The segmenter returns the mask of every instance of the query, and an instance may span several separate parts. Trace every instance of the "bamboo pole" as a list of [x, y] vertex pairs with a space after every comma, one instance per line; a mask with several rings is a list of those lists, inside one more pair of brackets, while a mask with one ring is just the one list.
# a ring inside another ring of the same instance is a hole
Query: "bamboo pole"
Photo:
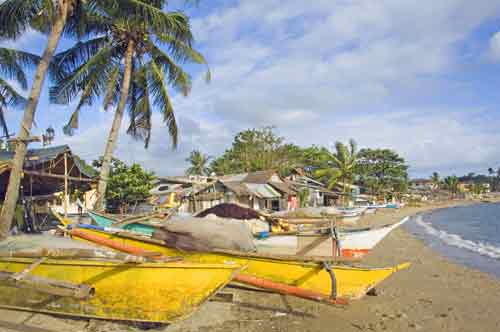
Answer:
[[78, 237], [85, 240], [101, 245], [123, 252], [134, 255], [149, 258], [153, 260], [164, 262], [174, 262], [183, 260], [183, 257], [171, 257], [163, 256], [161, 253], [157, 252], [148, 251], [142, 248], [130, 245], [96, 235], [88, 233], [82, 230], [78, 229], [74, 229], [67, 231], [71, 236]]
[[67, 156], [67, 152], [64, 152], [64, 217], [67, 218], [68, 214], [68, 179]]
[[95, 290], [90, 286], [82, 284], [77, 284], [46, 278], [28, 275], [23, 276], [20, 280], [16, 279], [17, 274], [6, 271], [0, 271], [0, 283], [13, 287], [33, 290], [52, 295], [67, 297], [72, 297], [78, 299], [86, 299], [94, 294]]
[[63, 179], [68, 178], [66, 179], [73, 181], [88, 182], [92, 182], [94, 183], [98, 181], [95, 179], [79, 178], [77, 177], [67, 176], [59, 174], [55, 174], [43, 172], [27, 170], [23, 170], [23, 173], [35, 176], [44, 177], [48, 177], [52, 178]]
[[320, 293], [308, 290], [302, 288], [281, 283], [274, 282], [266, 279], [259, 278], [252, 276], [241, 274], [235, 275], [234, 281], [245, 284], [264, 289], [271, 290], [277, 293], [285, 295], [289, 295], [298, 297], [319, 302], [330, 304], [339, 304], [344, 305], [348, 304], [347, 299], [343, 298], [331, 298]]

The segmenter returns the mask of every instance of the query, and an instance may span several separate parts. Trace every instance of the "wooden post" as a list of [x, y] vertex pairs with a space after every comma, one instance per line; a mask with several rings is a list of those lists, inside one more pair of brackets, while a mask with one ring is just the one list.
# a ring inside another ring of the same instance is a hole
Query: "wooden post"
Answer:
[[68, 216], [68, 177], [67, 158], [67, 152], [64, 152], [64, 217], [67, 218]]

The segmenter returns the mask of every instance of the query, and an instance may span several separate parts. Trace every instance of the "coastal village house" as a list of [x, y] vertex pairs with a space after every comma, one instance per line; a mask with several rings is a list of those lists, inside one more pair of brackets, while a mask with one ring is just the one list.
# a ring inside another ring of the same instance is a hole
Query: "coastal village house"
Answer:
[[298, 193], [303, 192], [307, 193], [306, 201], [304, 205], [312, 207], [331, 206], [340, 199], [340, 192], [335, 190], [328, 190], [323, 183], [307, 176], [301, 168], [297, 168], [292, 171], [291, 175], [286, 178], [287, 183]]
[[[92, 208], [96, 198], [95, 194], [96, 174], [92, 168], [84, 164], [71, 150], [67, 145], [28, 150], [24, 164], [23, 175], [21, 182], [22, 197], [30, 204], [30, 212], [38, 218], [44, 218], [49, 215], [49, 207], [61, 213], [77, 213], [86, 208]], [[4, 199], [8, 184], [12, 160], [14, 153], [3, 149], [0, 153], [0, 199]], [[80, 193], [79, 197], [71, 194]]]
[[172, 203], [177, 206], [181, 212], [195, 213], [222, 203], [235, 203], [250, 207], [256, 210], [268, 210], [277, 211], [289, 209], [297, 200], [295, 190], [273, 170], [220, 176], [221, 177], [175, 177], [161, 178], [158, 184], [151, 193], [155, 196], [156, 204], [162, 204], [167, 207]]

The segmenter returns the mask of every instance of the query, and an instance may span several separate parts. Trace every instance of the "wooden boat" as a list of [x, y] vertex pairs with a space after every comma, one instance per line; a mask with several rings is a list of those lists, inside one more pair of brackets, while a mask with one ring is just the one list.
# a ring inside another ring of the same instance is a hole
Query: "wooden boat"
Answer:
[[394, 267], [382, 268], [373, 268], [342, 266], [332, 266], [322, 262], [321, 258], [275, 255], [218, 250], [209, 252], [188, 252], [166, 247], [162, 241], [143, 236], [134, 235], [128, 232], [111, 232], [103, 229], [87, 228], [82, 224], [79, 231], [106, 239], [111, 239], [122, 244], [135, 246], [148, 250], [161, 253], [168, 256], [182, 256], [187, 261], [191, 262], [215, 264], [232, 261], [239, 265], [246, 265], [245, 269], [238, 275], [248, 278], [256, 278], [282, 284], [297, 286], [304, 290], [314, 292], [329, 297], [337, 298], [358, 299], [362, 297], [371, 289], [395, 272], [408, 267], [409, 263], [402, 264]]
[[[307, 256], [327, 256], [331, 257], [333, 252], [331, 236], [329, 234], [301, 233], [294, 235], [275, 235], [268, 238], [253, 240], [259, 252], [281, 254], [301, 254]], [[340, 246], [340, 250], [341, 256], [346, 257], [361, 258], [367, 254], [393, 230], [406, 222], [409, 218], [403, 218], [400, 222], [390, 225], [383, 226], [378, 228], [348, 231], [338, 231]]]
[[144, 221], [143, 222], [121, 223], [117, 220], [114, 220], [108, 216], [98, 213], [94, 211], [88, 211], [87, 213], [96, 224], [103, 227], [111, 227], [120, 228], [134, 232], [146, 235], [151, 236], [156, 228], [154, 224], [151, 224]]
[[[18, 250], [7, 253], [3, 250], [0, 259], [0, 275], [4, 277], [0, 282], [0, 307], [4, 308], [25, 310], [44, 313], [118, 320], [171, 323], [188, 316], [210, 297], [229, 282], [240, 268], [237, 264], [230, 263], [154, 262], [138, 263], [124, 262], [120, 260], [105, 258], [57, 258], [39, 259], [39, 257], [11, 257], [20, 255]], [[29, 285], [40, 280], [50, 280], [51, 284], [64, 284], [67, 289], [72, 285], [84, 285], [92, 290], [87, 298], [80, 296], [60, 296], [62, 293], [48, 293], [46, 288], [23, 287], [22, 278], [16, 279], [21, 275], [29, 276], [27, 280]], [[52, 241], [62, 242], [67, 241], [81, 243], [68, 239], [56, 239], [51, 235]]]

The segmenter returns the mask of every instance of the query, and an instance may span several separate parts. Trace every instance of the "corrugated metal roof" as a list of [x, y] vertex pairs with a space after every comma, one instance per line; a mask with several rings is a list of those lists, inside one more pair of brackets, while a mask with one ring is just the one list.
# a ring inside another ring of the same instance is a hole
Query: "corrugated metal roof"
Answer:
[[259, 184], [245, 183], [245, 185], [252, 194], [257, 197], [262, 198], [268, 199], [273, 198], [281, 198], [281, 194], [269, 185], [267, 184]]

